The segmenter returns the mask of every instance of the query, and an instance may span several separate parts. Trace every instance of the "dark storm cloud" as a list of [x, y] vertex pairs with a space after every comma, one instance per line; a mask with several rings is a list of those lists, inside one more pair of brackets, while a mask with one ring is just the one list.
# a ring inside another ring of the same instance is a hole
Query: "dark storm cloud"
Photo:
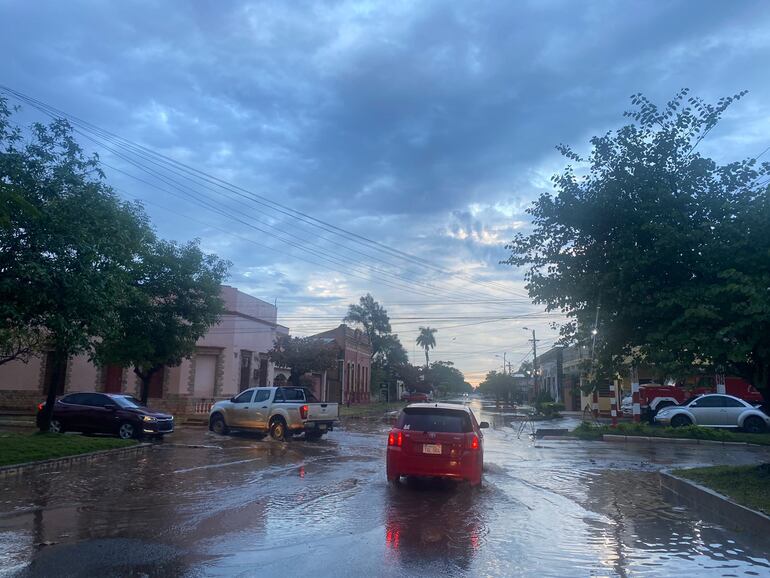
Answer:
[[[768, 145], [770, 86], [763, 64], [770, 55], [770, 16], [761, 2], [683, 1], [580, 2], [548, 0], [525, 2], [387, 2], [1, 2], [0, 82], [244, 187], [344, 227], [407, 250], [451, 270], [512, 283], [512, 270], [496, 263], [506, 256], [502, 244], [527, 225], [526, 204], [549, 185], [549, 176], [564, 166], [553, 146], [564, 141], [584, 151], [590, 136], [617, 127], [630, 95], [639, 91], [663, 102], [684, 85], [710, 100], [748, 88], [751, 94], [736, 106], [703, 149], [727, 161], [754, 154]], [[372, 289], [385, 300], [399, 293], [387, 283], [350, 276], [367, 258], [247, 200], [201, 191], [251, 224], [238, 223], [108, 170], [109, 178], [124, 194], [146, 199], [148, 210], [162, 235], [180, 239], [201, 236], [204, 246], [234, 261], [234, 282], [266, 295], [313, 295], [325, 302]], [[376, 263], [396, 275], [441, 283], [440, 275], [411, 265]], [[344, 263], [317, 263], [312, 251], [323, 249]], [[301, 248], [287, 247], [283, 233], [298, 239]]]

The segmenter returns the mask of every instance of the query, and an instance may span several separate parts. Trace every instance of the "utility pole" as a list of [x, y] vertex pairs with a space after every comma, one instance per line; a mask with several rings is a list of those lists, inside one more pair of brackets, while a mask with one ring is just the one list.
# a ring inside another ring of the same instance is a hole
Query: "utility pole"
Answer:
[[539, 392], [538, 379], [537, 353], [536, 344], [538, 340], [536, 338], [536, 333], [534, 329], [532, 331], [532, 337], [531, 341], [533, 345], [533, 365], [534, 383], [534, 387], [535, 395], [537, 396]]
[[506, 368], [507, 366], [506, 361], [506, 357], [507, 353], [505, 351], [503, 354], [503, 373], [505, 376], [506, 372]]

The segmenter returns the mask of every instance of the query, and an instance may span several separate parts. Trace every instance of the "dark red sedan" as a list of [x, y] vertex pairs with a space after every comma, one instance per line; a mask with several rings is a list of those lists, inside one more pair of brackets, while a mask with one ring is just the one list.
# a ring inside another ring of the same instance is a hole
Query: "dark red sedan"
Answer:
[[[156, 411], [142, 405], [140, 401], [129, 395], [97, 393], [71, 393], [57, 400], [54, 406], [49, 431], [59, 433], [70, 431], [89, 433], [103, 433], [117, 435], [123, 439], [138, 438], [144, 436], [154, 436], [159, 437], [174, 432], [174, 419], [171, 415]], [[44, 404], [40, 404], [38, 408], [37, 423], [38, 427], [42, 427], [42, 413]]]
[[400, 412], [396, 425], [388, 434], [387, 461], [387, 478], [389, 482], [397, 482], [401, 476], [436, 477], [464, 480], [475, 486], [481, 484], [483, 464], [483, 435], [481, 430], [490, 426], [487, 422], [478, 423], [469, 407], [443, 403], [419, 403], [409, 405]]

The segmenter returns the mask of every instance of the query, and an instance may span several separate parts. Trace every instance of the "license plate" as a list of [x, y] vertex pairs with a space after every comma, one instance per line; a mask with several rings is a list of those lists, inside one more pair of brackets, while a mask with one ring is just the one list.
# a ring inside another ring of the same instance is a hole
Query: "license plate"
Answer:
[[442, 446], [439, 444], [423, 444], [423, 453], [429, 454], [440, 455], [442, 452]]
[[325, 430], [327, 429], [327, 425], [325, 424], [319, 424], [318, 427], [321, 430]]

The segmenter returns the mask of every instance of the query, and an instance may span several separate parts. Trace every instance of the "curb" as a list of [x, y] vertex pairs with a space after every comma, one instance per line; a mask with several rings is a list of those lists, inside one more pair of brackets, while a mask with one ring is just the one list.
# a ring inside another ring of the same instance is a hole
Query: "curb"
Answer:
[[91, 463], [102, 460], [106, 458], [118, 458], [127, 457], [144, 453], [154, 444], [146, 443], [141, 443], [137, 445], [125, 448], [112, 449], [73, 455], [64, 457], [12, 465], [0, 467], [0, 479], [6, 479], [16, 476], [20, 477], [26, 474], [62, 468], [84, 463]]
[[717, 517], [722, 524], [728, 527], [747, 530], [753, 533], [766, 533], [770, 531], [770, 517], [760, 512], [739, 504], [731, 499], [713, 490], [665, 471], [660, 471], [659, 476], [661, 489], [665, 497], [691, 508], [706, 515]]
[[736, 446], [770, 447], [762, 444], [754, 444], [747, 442], [738, 442], [711, 440], [704, 440], [688, 438], [673, 438], [649, 436], [628, 436], [617, 434], [602, 434], [602, 440], [609, 442], [632, 443], [646, 443], [650, 444], [669, 443], [685, 445], [703, 445]]

